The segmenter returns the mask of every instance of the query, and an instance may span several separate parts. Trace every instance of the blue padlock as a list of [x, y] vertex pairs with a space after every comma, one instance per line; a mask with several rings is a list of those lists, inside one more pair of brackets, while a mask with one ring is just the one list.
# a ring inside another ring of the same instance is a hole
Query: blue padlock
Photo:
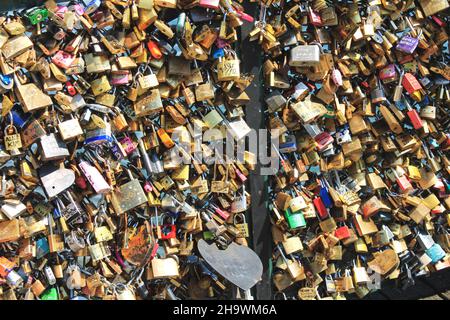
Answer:
[[286, 137], [285, 141], [279, 144], [279, 151], [283, 153], [287, 153], [296, 151], [297, 149], [296, 138], [294, 135], [290, 135]]
[[224, 52], [223, 48], [218, 48], [213, 51], [213, 59], [218, 59], [225, 56], [225, 52]]
[[85, 4], [84, 13], [88, 15], [89, 15], [94, 12], [100, 7], [101, 3], [101, 1], [99, 0], [83, 0], [84, 6]]
[[36, 258], [39, 259], [43, 257], [47, 254], [49, 253], [49, 247], [48, 240], [45, 238], [41, 238], [36, 241]]
[[108, 142], [113, 142], [112, 132], [111, 131], [111, 127], [109, 123], [106, 123], [106, 127], [104, 128], [100, 128], [86, 132], [85, 145], [96, 144], [102, 144]]
[[13, 123], [18, 129], [23, 129], [23, 128], [30, 117], [32, 115], [28, 114], [25, 114], [20, 104], [15, 104], [12, 109], [11, 112]]
[[322, 185], [321, 189], [320, 190], [319, 195], [323, 202], [326, 208], [330, 208], [333, 207], [333, 202], [328, 191], [328, 189], [327, 187]]
[[424, 252], [431, 258], [433, 263], [437, 263], [439, 260], [443, 259], [446, 255], [445, 251], [442, 248], [439, 244], [435, 243], [429, 248]]
[[14, 84], [13, 78], [12, 76], [0, 74], [0, 84], [4, 89], [8, 90], [12, 88]]

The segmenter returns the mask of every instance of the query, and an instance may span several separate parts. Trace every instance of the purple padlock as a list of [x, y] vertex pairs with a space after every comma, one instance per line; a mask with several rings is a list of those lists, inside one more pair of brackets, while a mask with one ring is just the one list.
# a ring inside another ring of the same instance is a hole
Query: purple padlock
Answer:
[[130, 137], [127, 136], [120, 140], [120, 142], [125, 151], [128, 155], [132, 153], [136, 148], [137, 147], [136, 145]]
[[218, 48], [221, 49], [219, 48], [229, 47], [230, 45], [227, 41], [219, 38], [217, 38], [215, 43], [217, 48]]
[[412, 54], [418, 46], [419, 40], [418, 38], [415, 38], [409, 35], [404, 35], [400, 40], [396, 47], [397, 50], [407, 54]]

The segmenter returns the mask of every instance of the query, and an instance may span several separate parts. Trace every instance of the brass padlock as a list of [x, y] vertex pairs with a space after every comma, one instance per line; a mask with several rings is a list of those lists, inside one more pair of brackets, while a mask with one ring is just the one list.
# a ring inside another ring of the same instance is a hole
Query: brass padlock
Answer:
[[5, 129], [4, 133], [5, 149], [9, 151], [10, 151], [11, 156], [17, 156], [21, 155], [21, 153], [19, 149], [22, 148], [22, 143], [20, 134], [17, 132], [17, 128], [13, 125], [12, 124], [6, 128]]
[[127, 170], [129, 177], [131, 181], [128, 182], [118, 187], [117, 191], [114, 191], [112, 195], [112, 203], [116, 214], [122, 214], [147, 202], [147, 198], [145, 193], [139, 181], [132, 176], [131, 171]]

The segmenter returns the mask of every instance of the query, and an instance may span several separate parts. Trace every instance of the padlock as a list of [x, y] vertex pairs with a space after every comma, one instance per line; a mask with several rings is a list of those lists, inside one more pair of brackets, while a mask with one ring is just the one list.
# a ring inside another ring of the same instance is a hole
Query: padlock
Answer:
[[[154, 74], [150, 66], [146, 66], [146, 68], [139, 69], [140, 71], [136, 74], [137, 78], [136, 78], [140, 89], [144, 89], [145, 90], [151, 88], [157, 87], [159, 84], [156, 74]], [[148, 70], [150, 70], [150, 74], [144, 76], [143, 73]]]
[[87, 162], [85, 161], [81, 161], [78, 165], [83, 174], [97, 193], [108, 193], [111, 191], [111, 187], [106, 181], [99, 171], [98, 172], [97, 168], [91, 165]]
[[[233, 223], [235, 227], [239, 230], [239, 234], [240, 236], [245, 238], [249, 237], [249, 230], [245, 215], [245, 214], [240, 213], [242, 214], [235, 214], [233, 217]], [[240, 222], [237, 220], [240, 219]]]
[[317, 65], [320, 61], [321, 47], [318, 45], [301, 45], [291, 49], [290, 54], [289, 61], [289, 65], [294, 67], [313, 66]]
[[4, 141], [5, 139], [5, 149], [8, 150], [13, 157], [21, 155], [21, 153], [19, 149], [22, 147], [22, 143], [20, 134], [17, 132], [17, 128], [15, 126], [11, 125], [5, 129]]
[[133, 103], [133, 108], [135, 113], [137, 117], [141, 117], [157, 113], [163, 109], [163, 106], [159, 89], [153, 89], [148, 91], [148, 92], [145, 96], [141, 97]]
[[61, 122], [58, 123], [58, 129], [61, 136], [64, 141], [67, 141], [75, 138], [83, 134], [83, 131], [79, 123], [79, 120], [75, 118], [74, 119], [72, 115], [71, 119]]
[[122, 214], [126, 212], [147, 202], [147, 198], [145, 193], [142, 188], [140, 182], [132, 176], [131, 172], [128, 170], [128, 174], [131, 181], [128, 182], [120, 186], [117, 191], [113, 192], [112, 197], [112, 203], [116, 214]]
[[58, 138], [55, 133], [51, 133], [43, 136], [39, 138], [39, 147], [41, 152], [41, 156], [43, 161], [50, 161], [59, 160], [69, 156], [68, 150], [65, 144], [60, 140]]
[[295, 229], [302, 228], [306, 227], [306, 221], [302, 212], [292, 212], [290, 208], [285, 209], [285, 214], [286, 220], [290, 229]]
[[148, 268], [147, 279], [150, 277], [152, 279], [160, 279], [176, 277], [179, 275], [179, 270], [178, 261], [174, 258], [170, 256], [163, 259], [157, 258], [152, 259], [151, 264], [151, 268]]
[[217, 76], [219, 81], [227, 81], [234, 80], [240, 77], [240, 68], [239, 66], [240, 62], [237, 58], [236, 54], [233, 50], [228, 57], [224, 58], [219, 58], [219, 61], [217, 65]]
[[[86, 131], [85, 135], [85, 139], [84, 143], [88, 145], [94, 145], [113, 141], [111, 129], [111, 124], [108, 122], [104, 122], [104, 127], [102, 128], [97, 128], [93, 130]], [[80, 121], [81, 123], [81, 118]]]

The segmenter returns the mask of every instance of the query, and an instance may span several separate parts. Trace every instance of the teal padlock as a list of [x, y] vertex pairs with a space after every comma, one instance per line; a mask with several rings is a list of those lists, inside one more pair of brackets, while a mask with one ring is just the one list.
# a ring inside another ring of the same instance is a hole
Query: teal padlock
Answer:
[[302, 228], [306, 227], [306, 221], [303, 214], [302, 215], [301, 211], [296, 212], [292, 212], [292, 210], [288, 207], [285, 211], [285, 215], [288, 225], [290, 229], [295, 229]]
[[445, 251], [442, 248], [439, 244], [435, 243], [429, 248], [424, 252], [431, 258], [432, 262], [432, 263], [436, 263], [440, 260], [444, 258], [446, 255]]
[[56, 289], [57, 288], [50, 288], [50, 289], [46, 291], [41, 295], [40, 299], [43, 300], [58, 300], [58, 293]]

